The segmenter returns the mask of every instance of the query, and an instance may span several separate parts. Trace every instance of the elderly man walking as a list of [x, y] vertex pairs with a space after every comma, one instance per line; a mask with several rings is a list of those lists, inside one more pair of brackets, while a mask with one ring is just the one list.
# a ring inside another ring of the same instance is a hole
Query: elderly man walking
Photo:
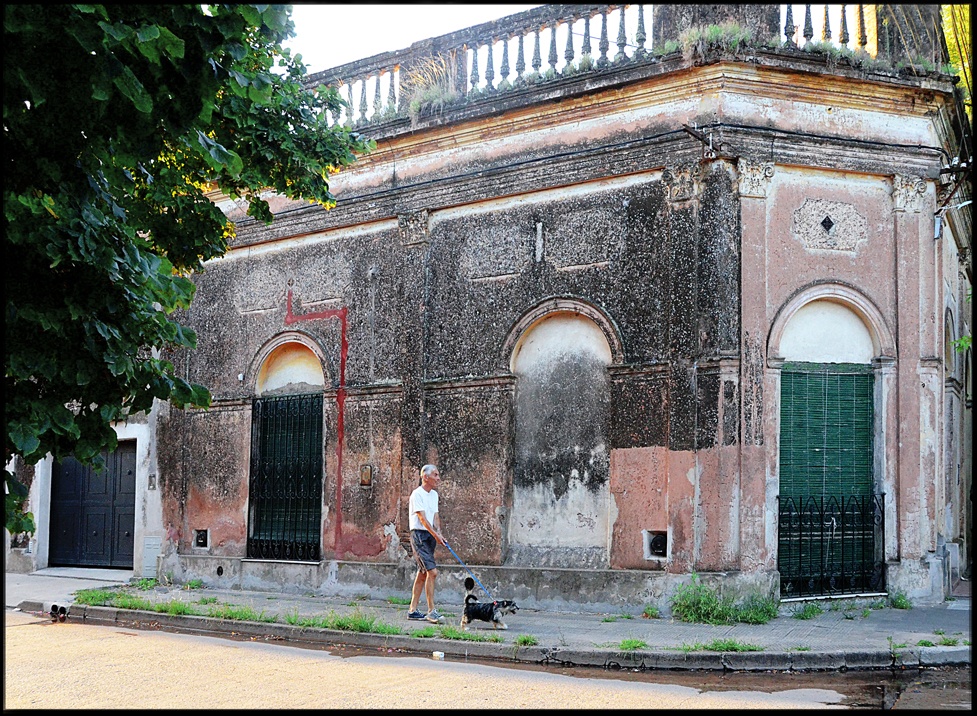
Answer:
[[[412, 620], [426, 620], [433, 623], [440, 623], [444, 617], [435, 609], [434, 593], [437, 570], [434, 554], [436, 544], [446, 545], [441, 532], [441, 524], [439, 512], [439, 497], [436, 489], [440, 481], [440, 472], [434, 464], [427, 464], [420, 469], [420, 484], [412, 493], [409, 500], [409, 522], [412, 550], [418, 565], [418, 571], [414, 580], [408, 618]], [[422, 591], [425, 596], [428, 610], [425, 615], [418, 611], [418, 604]]]

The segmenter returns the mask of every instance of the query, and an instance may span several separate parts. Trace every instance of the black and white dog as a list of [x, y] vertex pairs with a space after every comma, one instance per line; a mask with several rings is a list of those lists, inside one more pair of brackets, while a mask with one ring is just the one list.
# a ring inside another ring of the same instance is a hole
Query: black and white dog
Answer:
[[470, 623], [476, 620], [490, 622], [494, 629], [509, 629], [503, 620], [503, 616], [516, 613], [519, 607], [513, 600], [495, 600], [491, 602], [479, 602], [477, 596], [472, 593], [476, 582], [469, 576], [465, 581], [466, 595], [460, 626], [463, 630], [467, 630]]

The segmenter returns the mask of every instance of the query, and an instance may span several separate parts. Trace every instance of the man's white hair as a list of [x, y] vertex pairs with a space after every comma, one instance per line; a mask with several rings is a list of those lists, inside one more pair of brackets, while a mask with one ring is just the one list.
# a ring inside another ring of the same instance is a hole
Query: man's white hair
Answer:
[[420, 470], [421, 477], [425, 476], [429, 476], [433, 471], [437, 469], [436, 465], [432, 464], [425, 464]]

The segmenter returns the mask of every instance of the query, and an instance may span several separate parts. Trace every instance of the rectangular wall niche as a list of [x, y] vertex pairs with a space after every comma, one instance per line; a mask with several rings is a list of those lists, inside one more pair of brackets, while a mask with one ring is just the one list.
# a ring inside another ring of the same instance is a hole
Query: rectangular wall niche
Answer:
[[194, 547], [199, 548], [207, 548], [209, 545], [209, 534], [207, 529], [194, 531]]
[[662, 531], [642, 530], [644, 549], [644, 559], [666, 559], [668, 551], [668, 539], [666, 531]]

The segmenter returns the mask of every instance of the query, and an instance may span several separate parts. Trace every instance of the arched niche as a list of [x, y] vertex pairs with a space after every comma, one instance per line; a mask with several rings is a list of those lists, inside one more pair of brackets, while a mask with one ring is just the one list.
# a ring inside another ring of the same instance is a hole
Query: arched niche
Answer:
[[322, 392], [326, 384], [326, 377], [323, 370], [323, 363], [318, 346], [305, 335], [292, 333], [279, 336], [264, 347], [257, 357], [252, 371], [255, 395], [262, 396], [317, 392]]
[[609, 561], [609, 452], [607, 436], [610, 408], [610, 379], [607, 369], [614, 357], [604, 329], [581, 311], [558, 310], [536, 317], [512, 343], [510, 366], [517, 379], [514, 397], [515, 436], [513, 458], [512, 508], [508, 525], [506, 565], [587, 568], [607, 568]]
[[823, 299], [810, 302], [800, 307], [791, 317], [784, 330], [780, 343], [780, 355], [787, 361], [798, 361], [818, 363], [871, 363], [877, 352], [876, 343], [864, 321], [848, 307], [836, 301]]

